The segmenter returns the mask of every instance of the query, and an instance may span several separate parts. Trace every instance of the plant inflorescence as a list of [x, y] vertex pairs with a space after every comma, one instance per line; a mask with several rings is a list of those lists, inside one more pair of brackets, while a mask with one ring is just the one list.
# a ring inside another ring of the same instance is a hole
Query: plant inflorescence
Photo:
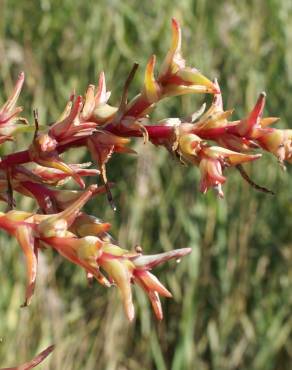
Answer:
[[[243, 178], [259, 191], [272, 192], [254, 183], [241, 164], [260, 159], [263, 150], [275, 155], [283, 169], [285, 161], [292, 163], [292, 129], [274, 129], [270, 125], [277, 121], [276, 117], [263, 117], [266, 94], [261, 92], [254, 107], [245, 118], [235, 121], [230, 120], [233, 110], [224, 110], [221, 92], [217, 80], [211, 81], [195, 68], [188, 67], [181, 53], [181, 31], [178, 22], [172, 19], [172, 44], [156, 76], [155, 71], [156, 57], [151, 55], [146, 67], [144, 83], [138, 95], [128, 102], [128, 90], [138, 66], [134, 65], [126, 81], [119, 106], [115, 107], [108, 104], [111, 92], [107, 92], [104, 73], [100, 74], [98, 86], [90, 85], [84, 96], [71, 95], [64, 111], [54, 123], [45, 127], [39, 125], [37, 111], [34, 111], [34, 134], [30, 146], [25, 150], [8, 154], [0, 159], [0, 199], [8, 204], [8, 212], [0, 214], [0, 228], [16, 238], [24, 253], [27, 265], [27, 285], [24, 305], [28, 305], [32, 297], [36, 280], [38, 252], [51, 247], [71, 262], [80, 266], [84, 269], [89, 280], [95, 279], [106, 287], [116, 285], [120, 290], [126, 314], [130, 321], [134, 318], [131, 284], [135, 283], [141, 287], [149, 297], [156, 316], [160, 321], [163, 317], [159, 296], [172, 297], [170, 293], [150, 271], [156, 266], [172, 258], [179, 259], [192, 251], [189, 247], [155, 255], [144, 255], [140, 247], [131, 251], [121, 248], [109, 234], [110, 224], [86, 213], [82, 208], [93, 197], [104, 192], [114, 210], [115, 206], [111, 192], [112, 183], [107, 180], [106, 167], [113, 153], [136, 153], [128, 146], [131, 138], [140, 137], [156, 146], [163, 146], [181, 163], [198, 167], [201, 175], [199, 187], [202, 194], [212, 188], [220, 198], [224, 196], [222, 186], [226, 180], [224, 173], [227, 168], [235, 167]], [[194, 93], [205, 93], [213, 95], [213, 101], [206, 111], [206, 103], [196, 112], [185, 118], [169, 118], [153, 123], [149, 114], [163, 98]], [[14, 135], [28, 125], [27, 119], [18, 116], [23, 108], [15, 106], [24, 81], [24, 74], [20, 73], [12, 95], [0, 110], [0, 143], [15, 139]], [[66, 163], [61, 154], [72, 148], [80, 146], [87, 148], [96, 167], [90, 168], [91, 163], [76, 164]], [[35, 199], [38, 207], [37, 212], [28, 212], [15, 209], [14, 191]], [[70, 179], [74, 179], [80, 189], [74, 191], [59, 188]], [[103, 184], [86, 186], [84, 179], [88, 176], [99, 178]]]

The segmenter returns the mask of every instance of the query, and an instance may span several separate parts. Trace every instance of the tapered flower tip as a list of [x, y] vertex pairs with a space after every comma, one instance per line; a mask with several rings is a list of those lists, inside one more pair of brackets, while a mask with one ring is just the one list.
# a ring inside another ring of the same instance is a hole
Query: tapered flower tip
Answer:
[[85, 104], [83, 108], [82, 115], [83, 120], [89, 120], [94, 122], [97, 124], [102, 124], [106, 122], [114, 116], [118, 109], [107, 104], [109, 98], [111, 93], [106, 91], [106, 86], [104, 72], [100, 72], [99, 82], [96, 94], [94, 95], [95, 85], [90, 85], [87, 91], [85, 100]]
[[180, 249], [174, 250], [168, 252], [160, 253], [162, 254], [150, 255], [142, 255], [136, 256], [131, 259], [136, 268], [140, 268], [151, 269], [156, 266], [161, 264], [171, 259], [175, 259], [178, 260], [184, 256], [190, 253], [191, 253], [192, 249], [190, 248], [184, 248]]
[[219, 159], [217, 160], [224, 159], [227, 163], [229, 165], [236, 165], [258, 159], [263, 155], [261, 154], [249, 154], [239, 153], [222, 147], [216, 146], [211, 146], [213, 147], [206, 148], [204, 149], [204, 153], [208, 155], [210, 158]]
[[25, 78], [25, 74], [23, 71], [19, 73], [16, 83], [15, 88], [13, 93], [12, 98], [10, 102], [11, 103], [14, 105], [15, 105], [21, 91]]
[[103, 104], [107, 103], [107, 102], [110, 97], [111, 93], [106, 91], [106, 86], [105, 75], [103, 71], [100, 73], [98, 86], [96, 96], [95, 94], [95, 99], [96, 105]]
[[171, 84], [166, 86], [163, 90], [163, 96], [166, 97], [176, 96], [190, 94], [195, 94], [199, 93], [206, 94], [212, 94], [216, 93], [216, 90], [212, 87], [200, 85], [183, 85]]
[[137, 269], [134, 271], [134, 275], [135, 279], [138, 279], [138, 283], [143, 287], [145, 291], [149, 292], [150, 291], [155, 291], [157, 292], [161, 295], [165, 297], [171, 298], [172, 294], [165, 288], [155, 275], [143, 269]]
[[179, 68], [185, 68], [185, 61], [181, 55], [181, 30], [179, 22], [174, 18], [172, 20], [172, 37], [171, 46], [168, 52], [162, 65], [161, 70], [159, 75], [159, 79], [162, 79], [169, 74], [177, 72]]
[[157, 277], [148, 271], [154, 267], [171, 259], [181, 260], [180, 259], [191, 252], [191, 248], [183, 248], [155, 255], [138, 255], [132, 257], [128, 257], [134, 265], [133, 275], [133, 279], [137, 284], [141, 286], [148, 296], [151, 302], [153, 309], [158, 320], [163, 320], [163, 315], [159, 294], [163, 296], [169, 298], [173, 296], [163, 285], [157, 278]]
[[260, 125], [263, 129], [264, 128], [271, 125], [272, 124], [273, 124], [280, 120], [280, 118], [278, 117], [265, 117], [260, 120]]
[[218, 91], [214, 93], [213, 102], [212, 104], [217, 108], [217, 110], [223, 111], [223, 102], [222, 95], [219, 83], [218, 82], [217, 78], [215, 78], [214, 81], [213, 85], [214, 85], [216, 91]]
[[257, 127], [260, 126], [260, 121], [262, 117], [266, 101], [266, 94], [267, 93], [263, 92], [259, 95], [259, 97], [256, 103], [247, 120], [247, 125], [249, 130], [253, 128], [253, 127]]
[[185, 67], [187, 68], [180, 69], [177, 73], [176, 75], [177, 83], [188, 86], [191, 85], [196, 85], [204, 87], [209, 89], [209, 91], [216, 94], [220, 92], [219, 91], [216, 85], [195, 68]]
[[161, 303], [158, 292], [154, 291], [149, 291], [148, 295], [151, 302], [152, 306], [153, 309], [156, 317], [159, 321], [163, 320], [163, 313], [161, 305]]
[[236, 130], [238, 134], [242, 136], [246, 136], [251, 134], [253, 129], [258, 128], [259, 128], [266, 100], [266, 92], [261, 92], [254, 107], [247, 118], [242, 120], [236, 127]]
[[173, 17], [171, 22], [172, 28], [172, 36], [171, 51], [174, 53], [180, 50], [181, 46], [181, 28], [179, 23], [176, 18]]
[[13, 92], [9, 98], [0, 111], [1, 112], [5, 111], [8, 112], [12, 110], [14, 108], [20, 93], [24, 82], [25, 76], [24, 72], [21, 72], [18, 76]]
[[24, 81], [24, 73], [20, 73], [12, 93], [4, 105], [0, 109], [0, 124], [1, 128], [0, 133], [0, 144], [8, 140], [13, 140], [13, 137], [11, 135], [13, 132], [20, 131], [18, 127], [14, 124], [17, 121], [27, 124], [27, 120], [17, 115], [24, 109], [21, 107], [15, 107], [18, 98]]
[[159, 100], [161, 93], [161, 89], [155, 78], [154, 74], [154, 70], [156, 61], [156, 56], [152, 55], [147, 64], [145, 73], [143, 95], [144, 93], [145, 97], [149, 103], [153, 103]]
[[172, 297], [171, 293], [163, 286], [157, 278], [148, 271], [138, 270], [135, 273], [134, 279], [137, 284], [141, 286], [148, 296], [152, 305], [156, 318], [161, 321], [163, 318], [163, 313], [160, 299], [159, 294], [163, 295], [167, 297]]
[[[50, 127], [49, 132], [51, 136], [55, 138], [59, 141], [61, 141], [73, 135], [74, 131], [80, 124], [79, 120], [79, 116], [81, 111], [83, 107], [83, 97], [78, 95], [74, 101], [75, 95], [71, 95], [70, 101], [67, 104], [64, 111], [61, 115], [59, 119]], [[87, 92], [87, 106], [84, 111], [88, 111], [89, 100], [88, 97], [91, 87]]]
[[89, 119], [95, 107], [95, 95], [94, 97], [95, 86], [93, 85], [89, 85], [86, 92], [85, 97], [84, 103], [81, 114], [82, 119], [85, 120]]

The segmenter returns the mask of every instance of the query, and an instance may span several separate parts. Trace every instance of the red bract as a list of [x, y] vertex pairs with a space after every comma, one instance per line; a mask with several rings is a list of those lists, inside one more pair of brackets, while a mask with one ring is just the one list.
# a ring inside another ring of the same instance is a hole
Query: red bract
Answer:
[[[29, 125], [29, 131], [35, 131], [30, 145], [26, 150], [8, 154], [0, 159], [0, 199], [8, 204], [10, 210], [0, 214], [0, 228], [17, 239], [25, 255], [27, 267], [27, 284], [25, 305], [29, 304], [33, 293], [37, 274], [37, 256], [41, 249], [52, 248], [68, 260], [84, 269], [89, 278], [93, 277], [107, 288], [115, 284], [120, 290], [126, 314], [129, 320], [134, 320], [131, 284], [137, 283], [147, 293], [158, 320], [163, 317], [159, 295], [167, 297], [172, 295], [149, 270], [172, 258], [178, 259], [191, 252], [190, 247], [147, 256], [138, 251], [129, 251], [120, 247], [109, 233], [110, 224], [84, 212], [83, 207], [93, 196], [106, 192], [112, 206], [111, 183], [107, 182], [106, 167], [114, 154], [136, 153], [130, 148], [131, 138], [144, 137], [144, 142], [163, 147], [185, 164], [198, 167], [201, 177], [199, 188], [202, 194], [212, 188], [220, 198], [224, 195], [222, 186], [227, 180], [225, 169], [236, 166], [243, 178], [259, 190], [269, 191], [253, 183], [242, 167], [243, 163], [259, 160], [264, 151], [272, 152], [283, 166], [283, 161], [292, 162], [292, 130], [277, 129], [269, 126], [278, 120], [274, 117], [263, 117], [266, 95], [261, 93], [254, 107], [246, 117], [235, 121], [230, 120], [234, 109], [224, 110], [222, 94], [217, 80], [211, 81], [195, 68], [188, 66], [181, 52], [181, 31], [178, 21], [172, 20], [172, 42], [158, 73], [155, 73], [156, 58], [153, 54], [147, 63], [143, 83], [138, 94], [128, 102], [129, 86], [139, 65], [135, 64], [126, 80], [119, 104], [116, 108], [108, 103], [110, 94], [106, 89], [104, 72], [100, 74], [98, 86], [89, 85], [83, 97], [72, 94], [62, 114], [52, 125], [39, 127], [37, 115], [35, 111], [35, 130]], [[150, 114], [163, 98], [191, 93], [205, 93], [213, 95], [213, 101], [204, 114], [206, 104], [187, 118], [170, 117], [153, 124]], [[15, 121], [27, 122], [18, 116], [22, 109], [15, 106], [25, 77], [21, 73], [12, 95], [0, 110], [0, 143], [11, 139], [20, 126]], [[62, 156], [65, 151], [78, 146], [85, 146], [97, 168], [87, 168], [90, 164], [78, 164], [66, 163]], [[38, 207], [36, 213], [11, 209], [15, 206], [14, 191], [35, 199]], [[74, 180], [81, 188], [85, 188], [86, 176], [101, 178], [103, 186], [92, 185], [83, 190], [60, 189], [67, 181]]]
[[24, 73], [20, 73], [17, 80], [14, 90], [12, 94], [7, 101], [0, 110], [0, 144], [8, 140], [13, 140], [13, 135], [20, 127], [15, 123], [17, 122], [27, 124], [28, 122], [24, 118], [17, 116], [24, 109], [21, 107], [16, 107], [16, 103], [22, 88], [24, 80]]

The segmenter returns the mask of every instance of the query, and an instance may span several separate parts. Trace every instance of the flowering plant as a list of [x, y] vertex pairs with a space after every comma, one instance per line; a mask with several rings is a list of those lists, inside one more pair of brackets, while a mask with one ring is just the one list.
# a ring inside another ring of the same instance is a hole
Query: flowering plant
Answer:
[[[128, 90], [138, 66], [134, 65], [125, 83], [119, 106], [115, 107], [109, 104], [110, 92], [106, 90], [105, 75], [101, 72], [97, 87], [90, 84], [84, 96], [71, 95], [63, 113], [52, 125], [44, 128], [40, 124], [35, 110], [34, 134], [30, 146], [25, 150], [8, 154], [0, 159], [0, 200], [7, 203], [8, 209], [6, 213], [0, 213], [0, 228], [16, 238], [24, 253], [27, 266], [27, 287], [23, 306], [30, 304], [36, 281], [38, 252], [51, 247], [68, 260], [84, 269], [89, 280], [95, 279], [105, 287], [116, 285], [120, 291], [126, 315], [130, 321], [134, 318], [131, 284], [139, 284], [149, 297], [156, 317], [160, 320], [164, 317], [159, 296], [172, 297], [170, 293], [150, 271], [158, 265], [170, 259], [179, 259], [191, 252], [190, 247], [152, 255], [144, 255], [140, 247], [130, 251], [119, 246], [109, 233], [110, 224], [86, 213], [82, 208], [94, 196], [105, 193], [113, 210], [115, 206], [111, 192], [112, 183], [107, 180], [106, 167], [114, 153], [135, 153], [129, 146], [130, 138], [143, 137], [145, 142], [164, 147], [181, 163], [198, 167], [201, 175], [199, 189], [203, 194], [212, 188], [220, 198], [224, 196], [222, 185], [226, 182], [225, 169], [235, 167], [243, 178], [258, 190], [270, 193], [272, 191], [253, 183], [241, 164], [260, 159], [264, 150], [272, 153], [284, 169], [284, 162], [292, 163], [292, 129], [282, 130], [270, 126], [279, 119], [275, 117], [262, 117], [267, 94], [261, 93], [254, 107], [245, 118], [235, 121], [230, 120], [233, 110], [224, 110], [221, 91], [217, 80], [211, 81], [195, 68], [187, 66], [181, 51], [181, 31], [178, 21], [172, 19], [172, 44], [156, 76], [155, 72], [156, 56], [151, 56], [146, 67], [144, 83], [136, 97], [128, 102]], [[213, 95], [213, 101], [205, 112], [206, 104], [187, 118], [167, 118], [155, 123], [151, 122], [150, 113], [163, 98], [194, 93], [205, 93]], [[0, 110], [0, 143], [15, 139], [14, 135], [30, 124], [19, 115], [23, 108], [15, 106], [24, 82], [24, 74], [20, 73], [12, 95]], [[88, 150], [97, 168], [89, 168], [91, 163], [73, 164], [64, 162], [62, 154], [72, 147], [85, 146]], [[15, 209], [14, 191], [35, 199], [38, 207], [37, 212], [28, 212]], [[102, 186], [92, 185], [86, 187], [84, 178], [88, 176], [101, 178]], [[80, 190], [65, 190], [59, 188], [71, 178], [75, 181]]]

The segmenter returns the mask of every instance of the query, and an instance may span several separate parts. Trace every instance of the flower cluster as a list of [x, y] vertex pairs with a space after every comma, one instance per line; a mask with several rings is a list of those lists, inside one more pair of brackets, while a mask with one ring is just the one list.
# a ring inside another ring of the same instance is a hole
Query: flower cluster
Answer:
[[[39, 249], [46, 248], [53, 248], [70, 261], [84, 268], [89, 278], [94, 277], [103, 285], [108, 287], [115, 283], [120, 289], [126, 313], [130, 321], [134, 318], [134, 309], [132, 301], [131, 283], [136, 283], [142, 287], [148, 295], [158, 319], [162, 319], [163, 315], [159, 298], [159, 294], [168, 297], [172, 297], [170, 293], [149, 270], [159, 264], [172, 258], [178, 259], [191, 252], [190, 248], [186, 248], [156, 255], [145, 256], [139, 251], [132, 252], [121, 248], [115, 244], [107, 233], [110, 225], [82, 212], [81, 209], [92, 196], [103, 190], [95, 185], [92, 185], [78, 196], [70, 194], [63, 202], [58, 202], [58, 197], [56, 203], [59, 208], [65, 208], [61, 212], [50, 214], [42, 214], [12, 210], [4, 214], [0, 214], [0, 227], [17, 239], [25, 255], [27, 266], [28, 280], [24, 305], [28, 305], [33, 293], [37, 271], [37, 258]], [[108, 278], [104, 276], [103, 271], [108, 274]]]
[[[259, 159], [263, 155], [259, 151], [271, 152], [283, 167], [285, 161], [292, 163], [292, 130], [283, 130], [269, 127], [278, 119], [273, 117], [262, 118], [266, 95], [261, 93], [254, 107], [247, 117], [236, 121], [231, 121], [232, 110], [224, 110], [220, 88], [217, 80], [211, 81], [195, 68], [187, 66], [181, 52], [181, 31], [178, 22], [172, 19], [172, 43], [158, 74], [155, 74], [156, 57], [152, 55], [146, 67], [144, 82], [139, 94], [128, 102], [128, 89], [137, 68], [136, 64], [127, 78], [119, 106], [115, 107], [109, 104], [110, 93], [106, 89], [105, 77], [102, 71], [97, 87], [90, 84], [84, 96], [72, 94], [62, 114], [52, 125], [45, 127], [39, 125], [36, 110], [34, 127], [18, 115], [23, 109], [15, 106], [24, 81], [24, 73], [20, 74], [12, 95], [0, 110], [0, 143], [14, 139], [14, 134], [29, 127], [35, 129], [31, 143], [26, 150], [8, 154], [0, 159], [0, 200], [7, 203], [9, 211], [0, 214], [0, 228], [17, 239], [25, 255], [27, 266], [27, 286], [24, 305], [28, 305], [32, 297], [36, 280], [38, 253], [43, 249], [52, 248], [68, 260], [84, 269], [89, 280], [93, 278], [106, 287], [116, 285], [120, 291], [126, 314], [129, 320], [134, 319], [131, 285], [137, 283], [149, 297], [157, 319], [162, 319], [163, 315], [159, 296], [172, 297], [170, 293], [150, 271], [159, 264], [173, 258], [178, 259], [192, 251], [189, 247], [159, 254], [145, 256], [139, 248], [133, 251], [121, 248], [109, 234], [110, 224], [84, 212], [83, 205], [98, 194], [105, 193], [114, 209], [114, 205], [105, 167], [114, 153], [136, 153], [129, 147], [130, 137], [143, 137], [145, 142], [164, 147], [183, 163], [198, 167], [201, 175], [199, 190], [204, 193], [213, 188], [219, 196], [223, 197], [222, 185], [226, 182], [225, 168], [236, 167], [242, 176], [257, 188], [268, 191], [252, 183], [241, 164]], [[213, 102], [205, 113], [205, 105], [186, 119], [168, 118], [156, 123], [151, 122], [149, 114], [163, 98], [194, 93], [213, 94]], [[73, 164], [64, 162], [62, 153], [76, 146], [86, 146], [97, 168], [90, 168], [91, 163]], [[14, 191], [35, 199], [38, 208], [36, 212], [28, 212], [15, 209]], [[80, 190], [67, 190], [59, 188], [72, 178]], [[87, 176], [101, 179], [102, 185], [91, 185], [86, 188], [85, 180]]]

